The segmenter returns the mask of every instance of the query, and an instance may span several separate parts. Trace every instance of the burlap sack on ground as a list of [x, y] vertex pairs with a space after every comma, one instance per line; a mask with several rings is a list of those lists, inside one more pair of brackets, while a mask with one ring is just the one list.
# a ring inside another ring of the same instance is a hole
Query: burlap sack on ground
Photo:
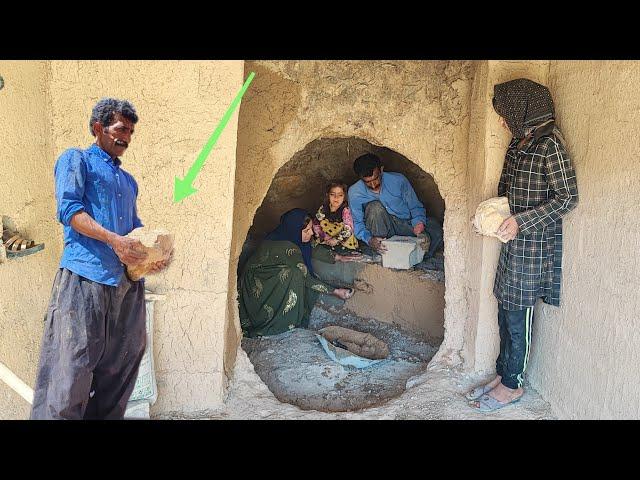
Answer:
[[386, 358], [389, 354], [388, 346], [382, 341], [370, 334], [357, 331], [338, 326], [329, 326], [318, 331], [325, 339], [331, 343], [336, 341], [352, 353], [361, 357], [378, 360]]

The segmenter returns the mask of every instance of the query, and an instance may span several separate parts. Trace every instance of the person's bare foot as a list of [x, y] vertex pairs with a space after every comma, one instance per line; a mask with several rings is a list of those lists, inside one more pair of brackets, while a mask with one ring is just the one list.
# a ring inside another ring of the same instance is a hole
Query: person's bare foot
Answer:
[[342, 299], [345, 300], [350, 299], [353, 294], [354, 293], [352, 289], [342, 288], [337, 288], [331, 293], [337, 297]]
[[466, 393], [466, 398], [471, 401], [477, 398], [483, 394], [487, 393], [494, 388], [499, 384], [501, 380], [501, 376], [497, 375], [494, 379], [487, 383], [483, 385], [474, 388]]
[[[495, 399], [501, 403], [509, 403], [515, 400], [520, 397], [524, 394], [524, 388], [511, 389], [499, 382], [491, 391], [486, 394]], [[480, 401], [475, 401], [471, 403], [474, 407], [479, 408], [480, 406]]]
[[486, 385], [486, 386], [491, 388], [492, 389], [499, 385], [502, 377], [499, 375], [497, 375], [493, 380]]

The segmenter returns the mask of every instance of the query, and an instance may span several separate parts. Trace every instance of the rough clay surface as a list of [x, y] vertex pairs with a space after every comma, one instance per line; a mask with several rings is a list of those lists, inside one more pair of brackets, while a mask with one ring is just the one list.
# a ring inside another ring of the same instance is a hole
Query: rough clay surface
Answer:
[[[474, 63], [463, 61], [247, 61], [244, 72], [256, 71], [256, 76], [241, 105], [238, 128], [235, 201], [230, 271], [235, 273], [239, 256], [257, 210], [262, 203], [278, 170], [313, 142], [322, 139], [355, 138], [400, 154], [432, 177], [447, 207], [444, 219], [446, 284], [445, 324], [447, 335], [438, 355], [453, 364], [460, 363], [465, 323], [468, 319], [465, 254], [471, 233], [468, 220], [467, 195], [468, 112]], [[235, 321], [227, 331], [225, 360], [231, 365], [239, 343], [239, 323], [237, 309], [237, 290], [230, 291], [227, 300]], [[315, 176], [290, 179], [294, 186], [324, 182], [324, 178]], [[229, 286], [235, 285], [237, 275], [229, 278]], [[351, 161], [355, 158], [345, 150]]]
[[[490, 106], [493, 84], [524, 76], [549, 85], [555, 100], [558, 120], [576, 167], [581, 200], [577, 209], [566, 218], [562, 308], [537, 308], [530, 368], [531, 381], [568, 418], [636, 418], [640, 417], [638, 354], [640, 350], [638, 253], [640, 229], [635, 211], [640, 192], [637, 157], [638, 85], [640, 66], [634, 61], [596, 62], [535, 61], [421, 62], [372, 61], [358, 62], [246, 62], [244, 70], [258, 73], [242, 102], [238, 132], [231, 121], [214, 149], [215, 169], [209, 162], [196, 182], [201, 202], [171, 203], [171, 188], [163, 179], [184, 174], [242, 83], [242, 62], [91, 62], [79, 61], [47, 62], [0, 61], [5, 86], [0, 93], [3, 109], [0, 118], [0, 157], [10, 168], [0, 170], [0, 190], [12, 193], [0, 199], [0, 214], [10, 216], [26, 236], [46, 243], [45, 251], [0, 264], [0, 360], [28, 383], [33, 385], [45, 309], [62, 248], [61, 229], [55, 218], [51, 172], [57, 156], [68, 146], [85, 146], [92, 141], [85, 124], [94, 101], [107, 94], [132, 99], [142, 117], [123, 165], [135, 175], [140, 187], [140, 214], [143, 220], [167, 225], [179, 246], [194, 241], [212, 248], [178, 256], [175, 271], [149, 282], [153, 289], [168, 296], [157, 309], [156, 354], [160, 394], [155, 413], [204, 411], [223, 399], [222, 350], [225, 354], [224, 370], [231, 375], [234, 357], [241, 352], [228, 401], [214, 418], [402, 418], [403, 412], [413, 418], [466, 418], [467, 412], [456, 393], [478, 379], [441, 368], [446, 362], [489, 371], [497, 353], [497, 329], [491, 288], [500, 245], [496, 240], [470, 236], [469, 219], [481, 201], [494, 197], [508, 139]], [[239, 345], [235, 283], [237, 258], [250, 226], [276, 172], [299, 152], [322, 138], [354, 138], [401, 154], [432, 176], [446, 204], [446, 338], [426, 381], [381, 408], [346, 414], [318, 414], [279, 404], [255, 375]], [[0, 396], [0, 417], [19, 410], [10, 391]], [[510, 411], [527, 418], [536, 417], [528, 398]], [[509, 418], [505, 409], [496, 418]], [[201, 225], [216, 226], [202, 232]], [[233, 227], [231, 251], [228, 238]]]
[[21, 420], [28, 419], [30, 415], [31, 405], [27, 402], [17, 393], [6, 384], [0, 380], [0, 420]]
[[[229, 253], [233, 216], [237, 113], [232, 116], [193, 185], [199, 192], [179, 203], [173, 204], [174, 176], [183, 177], [224, 114], [243, 83], [243, 61], [0, 61], [0, 69], [6, 85], [0, 92], [0, 160], [11, 168], [0, 169], [0, 191], [12, 194], [0, 196], [0, 215], [10, 216], [23, 234], [47, 246], [42, 252], [0, 263], [0, 333], [0, 360], [29, 385], [34, 384], [46, 307], [62, 249], [62, 228], [56, 220], [53, 174], [53, 163], [67, 147], [87, 147], [95, 140], [89, 133], [88, 122], [94, 103], [105, 95], [132, 101], [140, 117], [133, 140], [122, 159], [122, 167], [134, 175], [139, 187], [138, 214], [145, 225], [161, 225], [175, 235], [176, 251], [170, 268], [147, 279], [147, 288], [166, 296], [155, 304], [155, 353], [159, 396], [153, 411], [195, 411], [221, 404], [226, 380], [223, 369], [224, 333], [226, 323]], [[0, 397], [0, 416], [5, 411]]]
[[[0, 92], [0, 160], [4, 168], [0, 168], [0, 215], [6, 224], [11, 224], [22, 235], [39, 243], [45, 242], [44, 250], [22, 257], [7, 258], [0, 266], [0, 361], [28, 385], [34, 385], [45, 315], [62, 248], [61, 229], [55, 218], [54, 188], [52, 174], [54, 161], [49, 128], [50, 116], [48, 82], [48, 62], [32, 61], [0, 61], [0, 74], [4, 78], [5, 86]], [[29, 411], [27, 402], [0, 381], [0, 419], [13, 418]], [[82, 129], [88, 123], [84, 119]]]
[[463, 394], [475, 386], [491, 379], [485, 376], [470, 375], [455, 368], [446, 367], [439, 363], [432, 362], [425, 371], [409, 379], [406, 391], [383, 405], [352, 412], [323, 412], [312, 410], [305, 410], [290, 404], [280, 402], [268, 388], [256, 373], [253, 365], [244, 351], [239, 347], [237, 354], [237, 360], [225, 403], [218, 409], [196, 412], [192, 415], [152, 416], [157, 419], [231, 419], [254, 420], [268, 419], [279, 420], [315, 420], [332, 419], [355, 420], [536, 420], [556, 418], [547, 402], [532, 388], [525, 382], [526, 393], [520, 402], [495, 412], [486, 414], [474, 411], [469, 407]]
[[[332, 313], [317, 307], [312, 312], [309, 329], [298, 329], [275, 336], [256, 339], [243, 338], [242, 344], [252, 362], [256, 367], [256, 371], [276, 397], [281, 401], [294, 404], [304, 409], [314, 409], [324, 411], [338, 411], [355, 410], [380, 404], [402, 393], [407, 379], [424, 369], [437, 349], [419, 338], [402, 331], [396, 327], [373, 320], [364, 320], [341, 310]], [[390, 351], [389, 357], [380, 363], [364, 369], [346, 367], [332, 360], [323, 349], [315, 335], [317, 330], [334, 325], [348, 328], [373, 335], [387, 344]]]
[[[445, 273], [439, 270], [424, 270], [417, 268], [428, 262], [424, 262], [409, 270], [393, 270], [374, 264], [367, 264], [357, 277], [356, 282], [357, 293], [345, 302], [345, 307], [363, 318], [374, 318], [380, 321], [399, 326], [406, 330], [418, 333], [427, 338], [435, 345], [440, 345], [444, 337], [445, 285], [443, 281], [433, 279]], [[443, 260], [440, 251], [429, 265]]]
[[578, 206], [563, 221], [563, 276], [561, 308], [540, 304], [535, 310], [530, 380], [560, 413], [570, 418], [623, 419], [640, 419], [640, 267], [640, 217], [637, 212], [640, 195], [640, 98], [637, 87], [640, 77], [640, 63], [636, 61], [574, 62], [552, 61], [549, 72], [549, 85], [554, 96], [558, 121], [576, 170], [580, 200]]

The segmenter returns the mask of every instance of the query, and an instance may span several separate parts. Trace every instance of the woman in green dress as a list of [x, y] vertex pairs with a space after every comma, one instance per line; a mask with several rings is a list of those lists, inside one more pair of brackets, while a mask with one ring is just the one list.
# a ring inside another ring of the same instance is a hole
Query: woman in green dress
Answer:
[[330, 293], [342, 299], [348, 299], [353, 293], [352, 289], [335, 288], [315, 278], [311, 261], [312, 255], [322, 261], [334, 262], [334, 256], [327, 249], [313, 249], [310, 242], [313, 235], [313, 226], [310, 215], [302, 209], [293, 209], [282, 215], [279, 226], [269, 234], [249, 259], [241, 272], [239, 291], [239, 307], [241, 326], [245, 336], [252, 337], [275, 335], [295, 328], [308, 326], [310, 313], [320, 293]]

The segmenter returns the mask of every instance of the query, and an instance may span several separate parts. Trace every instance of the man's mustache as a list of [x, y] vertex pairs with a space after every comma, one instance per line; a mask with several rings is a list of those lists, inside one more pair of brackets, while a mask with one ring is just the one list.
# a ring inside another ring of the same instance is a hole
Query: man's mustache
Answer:
[[124, 141], [120, 140], [115, 140], [115, 142], [114, 143], [119, 146], [128, 147], [128, 143]]

